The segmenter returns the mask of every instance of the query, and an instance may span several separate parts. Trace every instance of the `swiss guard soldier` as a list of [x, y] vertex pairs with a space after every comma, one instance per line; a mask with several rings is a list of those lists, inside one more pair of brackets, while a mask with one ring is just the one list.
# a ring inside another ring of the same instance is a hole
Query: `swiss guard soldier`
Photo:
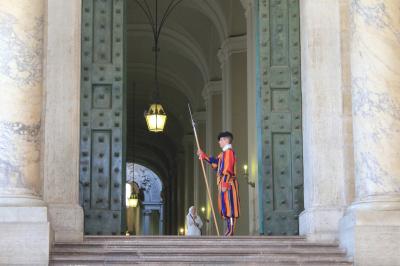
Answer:
[[199, 159], [207, 161], [217, 172], [218, 200], [218, 208], [221, 215], [227, 224], [227, 231], [225, 232], [225, 236], [232, 236], [234, 233], [235, 226], [240, 213], [240, 204], [237, 178], [236, 173], [236, 160], [235, 153], [232, 148], [233, 134], [225, 130], [218, 135], [218, 143], [222, 150], [222, 151], [217, 157], [209, 156], [201, 150], [196, 151]]

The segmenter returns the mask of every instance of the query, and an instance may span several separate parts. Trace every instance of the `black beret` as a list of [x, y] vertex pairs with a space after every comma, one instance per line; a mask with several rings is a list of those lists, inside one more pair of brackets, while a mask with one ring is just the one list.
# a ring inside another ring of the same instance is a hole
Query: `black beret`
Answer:
[[225, 137], [229, 137], [232, 141], [233, 139], [233, 134], [227, 131], [219, 133], [217, 139], [220, 140], [220, 138]]

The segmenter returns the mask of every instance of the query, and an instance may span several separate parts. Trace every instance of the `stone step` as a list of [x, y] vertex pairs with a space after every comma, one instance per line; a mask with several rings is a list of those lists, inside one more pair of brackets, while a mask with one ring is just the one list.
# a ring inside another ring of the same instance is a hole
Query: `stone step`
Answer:
[[353, 265], [346, 258], [345, 254], [335, 243], [311, 243], [300, 237], [277, 237], [251, 236], [243, 237], [237, 236], [228, 238], [224, 237], [193, 237], [171, 236], [143, 236], [139, 237], [129, 236], [90, 236], [84, 238], [83, 243], [57, 243], [53, 248], [51, 254], [51, 265], [121, 265], [134, 264], [157, 265], [238, 265], [268, 265], [272, 266], [295, 265], [347, 265]]
[[187, 251], [185, 252], [173, 252], [171, 253], [159, 251], [158, 253], [152, 252], [151, 253], [138, 251], [126, 252], [128, 251], [120, 252], [105, 251], [101, 253], [97, 252], [84, 252], [86, 251], [78, 252], [52, 252], [52, 256], [57, 257], [61, 257], [71, 255], [75, 257], [82, 257], [86, 256], [101, 257], [105, 256], [107, 257], [111, 257], [115, 256], [119, 258], [126, 257], [145, 257], [143, 256], [150, 257], [154, 256], [159, 257], [181, 257], [188, 256], [199, 257], [206, 256], [211, 257], [215, 256], [230, 257], [246, 256], [259, 257], [264, 257], [262, 258], [271, 257], [294, 258], [313, 258], [340, 259], [345, 258], [342, 253], [299, 253], [275, 252], [277, 253], [259, 252], [248, 253], [242, 252], [225, 252], [225, 253], [210, 251], [204, 251], [204, 253], [199, 253]]
[[354, 265], [350, 262], [336, 261], [290, 261], [285, 260], [277, 261], [254, 261], [250, 259], [246, 259], [245, 261], [231, 261], [233, 260], [219, 261], [206, 260], [200, 261], [193, 261], [189, 257], [187, 261], [152, 261], [130, 260], [127, 261], [97, 260], [92, 261], [88, 260], [81, 260], [83, 261], [76, 260], [50, 261], [50, 265], [59, 265], [57, 266], [66, 265], [72, 266], [74, 265], [78, 266], [87, 265], [145, 265], [149, 266], [156, 265], [160, 266], [161, 265], [244, 265], [249, 266], [253, 265], [282, 266], [350, 266]]
[[159, 240], [157, 241], [184, 240], [192, 240], [194, 239], [203, 241], [218, 240], [227, 240], [229, 241], [233, 239], [241, 240], [262, 241], [301, 241], [299, 242], [307, 240], [301, 236], [271, 236], [265, 237], [267, 236], [235, 236], [231, 237], [217, 236], [85, 236], [84, 239], [85, 242], [96, 241], [123, 241], [127, 240], [146, 241], [152, 241]]
[[[74, 245], [61, 247], [57, 245], [52, 249], [53, 254], [60, 253], [65, 253], [72, 252], [70, 253], [89, 252], [95, 253], [110, 252], [132, 252], [153, 253], [159, 252], [172, 254], [173, 253], [202, 253], [206, 252], [217, 253], [222, 253], [226, 252], [227, 246], [216, 246], [212, 247], [208, 246], [165, 246], [161, 245], [157, 246], [136, 246], [132, 247], [128, 246], [103, 246], [95, 247], [91, 246], [87, 247], [82, 247]], [[345, 255], [345, 253], [337, 248], [329, 248], [316, 246], [312, 248], [306, 247], [290, 247], [270, 246], [266, 247], [254, 246], [229, 246], [229, 253], [243, 253], [247, 254], [268, 253], [292, 253], [299, 254], [297, 253], [318, 254], [322, 253], [327, 254], [336, 254]]]
[[112, 247], [116, 246], [127, 247], [161, 247], [171, 245], [178, 247], [188, 247], [186, 246], [195, 247], [208, 247], [212, 246], [219, 247], [217, 246], [244, 247], [275, 247], [286, 248], [290, 247], [297, 248], [337, 248], [337, 244], [324, 244], [304, 242], [295, 243], [289, 242], [281, 242], [277, 243], [263, 242], [239, 241], [212, 241], [208, 242], [198, 241], [157, 241], [153, 242], [131, 241], [120, 242], [116, 241], [114, 242], [95, 242], [73, 243], [58, 243], [54, 246], [59, 247]]
[[[312, 246], [337, 247], [337, 244], [327, 243], [313, 243], [307, 242], [304, 238], [280, 237], [233, 237], [229, 238], [225, 237], [156, 237], [117, 237], [85, 237], [84, 242], [85, 245], [101, 245], [105, 244], [110, 245], [166, 245], [170, 244], [179, 245], [222, 245], [274, 245], [290, 245]], [[65, 244], [69, 245], [69, 243], [58, 243], [59, 246]]]
[[242, 262], [215, 262], [211, 261], [207, 262], [206, 261], [200, 262], [175, 262], [177, 261], [169, 262], [148, 262], [132, 261], [120, 262], [106, 261], [102, 262], [94, 261], [66, 261], [62, 262], [54, 261], [50, 261], [50, 265], [66, 266], [70, 266], [74, 265], [78, 266], [87, 265], [116, 265], [114, 266], [123, 265], [144, 265], [149, 266], [172, 265], [215, 265], [224, 266], [237, 265], [256, 266], [260, 265], [261, 266], [314, 266], [351, 266], [354, 264], [347, 262], [325, 262], [321, 261], [313, 262], [292, 262], [288, 261], [276, 262], [254, 262], [248, 261], [244, 263]]
[[131, 262], [156, 262], [163, 263], [167, 262], [186, 263], [198, 263], [203, 262], [224, 263], [243, 262], [266, 263], [266, 264], [279, 262], [304, 263], [318, 263], [316, 262], [325, 263], [346, 263], [348, 266], [352, 264], [344, 258], [318, 257], [280, 256], [275, 255], [271, 256], [224, 256], [220, 255], [210, 256], [179, 256], [171, 258], [170, 256], [148, 256], [144, 257], [138, 256], [111, 257], [103, 256], [91, 256], [87, 255], [85, 256], [78, 256], [73, 259], [68, 256], [56, 256], [52, 257], [52, 262], [81, 262], [85, 261], [92, 262], [111, 262], [115, 263], [122, 262], [120, 263]]
[[343, 258], [318, 257], [278, 256], [253, 256], [194, 256], [177, 256], [172, 258], [168, 256], [149, 256], [143, 257], [139, 256], [121, 257], [93, 256], [75, 257], [72, 259], [68, 256], [63, 257], [59, 256], [52, 257], [51, 261], [52, 265], [59, 265], [63, 263], [71, 265], [84, 265], [87, 263], [95, 263], [108, 265], [109, 264], [140, 263], [144, 264], [153, 263], [158, 263], [164, 266], [166, 263], [177, 264], [197, 264], [199, 263], [212, 265], [219, 264], [236, 264], [247, 265], [251, 264], [262, 265], [268, 265], [280, 263], [280, 265], [347, 265], [349, 266], [353, 264]]
[[127, 236], [123, 235], [85, 235], [84, 238], [85, 240], [100, 239], [104, 240], [107, 239], [114, 239], [118, 240], [127, 238], [142, 239], [178, 239], [187, 238], [212, 239], [222, 239], [220, 238], [229, 239], [235, 238], [246, 239], [268, 239], [272, 240], [276, 239], [291, 240], [302, 240], [302, 241], [306, 240], [306, 237], [297, 235], [289, 236], [275, 236], [253, 235], [236, 235], [227, 237], [214, 235], [194, 236], [189, 236], [167, 235], [131, 235]]
[[146, 254], [133, 252], [128, 254], [124, 253], [83, 254], [81, 253], [63, 254], [52, 254], [52, 262], [79, 261], [97, 261], [124, 262], [128, 261], [145, 262], [175, 262], [179, 263], [190, 262], [255, 262], [259, 263], [266, 262], [267, 264], [271, 262], [321, 262], [325, 263], [329, 262], [344, 263], [351, 265], [342, 254], [333, 255], [331, 254], [281, 254], [253, 254], [231, 253], [227, 254], [223, 253], [217, 254], [211, 254], [210, 252], [203, 254], [161, 254]]

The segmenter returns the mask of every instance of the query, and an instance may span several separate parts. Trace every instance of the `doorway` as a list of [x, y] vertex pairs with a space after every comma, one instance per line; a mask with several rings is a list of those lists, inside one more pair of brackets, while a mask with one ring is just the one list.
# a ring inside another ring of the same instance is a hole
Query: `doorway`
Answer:
[[[298, 215], [303, 209], [302, 139], [299, 28], [299, 1], [255, 1], [254, 11], [257, 26], [253, 49], [257, 51], [257, 59], [253, 68], [257, 72], [256, 111], [257, 129], [246, 128], [247, 101], [246, 80], [246, 50], [237, 49], [238, 40], [246, 40], [246, 20], [241, 0], [211, 1], [186, 0], [172, 13], [160, 40], [160, 96], [168, 117], [164, 134], [148, 133], [143, 113], [149, 106], [154, 85], [154, 71], [151, 30], [144, 15], [133, 0], [82, 0], [82, 48], [80, 178], [80, 195], [85, 214], [85, 234], [125, 234], [127, 226], [125, 206], [126, 162], [134, 162], [155, 171], [163, 184], [163, 215], [157, 211], [164, 223], [161, 231], [165, 234], [175, 234], [184, 225], [187, 209], [192, 205], [205, 208], [210, 219], [209, 205], [199, 166], [194, 157], [193, 133], [187, 111], [187, 103], [191, 104], [198, 124], [201, 144], [209, 152], [217, 155], [219, 151], [215, 144], [215, 135], [222, 130], [232, 130], [235, 135], [235, 147], [239, 155], [238, 169], [245, 165], [250, 152], [258, 154], [257, 180], [248, 183], [245, 178], [239, 179], [241, 190], [242, 216], [238, 224], [240, 234], [249, 234], [250, 221], [248, 209], [258, 209], [259, 228], [257, 233], [269, 235], [298, 235]], [[260, 151], [248, 151], [249, 131], [258, 131], [257, 140]], [[249, 199], [254, 190], [250, 185], [255, 185], [258, 190], [258, 201]], [[153, 206], [146, 211], [147, 219], [155, 215]], [[210, 185], [215, 184], [211, 171], [208, 176]], [[216, 190], [214, 185], [211, 189], [215, 196]]]

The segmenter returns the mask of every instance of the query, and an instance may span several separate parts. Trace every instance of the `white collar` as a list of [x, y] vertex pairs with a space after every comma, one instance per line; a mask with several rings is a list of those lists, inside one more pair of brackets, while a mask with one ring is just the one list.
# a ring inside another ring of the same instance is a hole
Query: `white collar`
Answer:
[[232, 145], [230, 144], [226, 144], [222, 149], [223, 151], [227, 151], [228, 149], [232, 149]]

